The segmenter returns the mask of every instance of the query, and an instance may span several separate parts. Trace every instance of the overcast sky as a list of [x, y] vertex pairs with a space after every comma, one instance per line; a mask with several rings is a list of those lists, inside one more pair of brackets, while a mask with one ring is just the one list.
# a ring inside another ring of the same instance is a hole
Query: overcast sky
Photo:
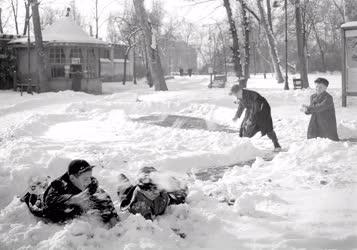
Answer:
[[[167, 20], [171, 17], [180, 19], [184, 18], [188, 21], [200, 25], [214, 22], [214, 20], [221, 20], [225, 15], [224, 9], [222, 6], [222, 1], [218, 0], [213, 2], [203, 3], [195, 6], [192, 2], [185, 0], [160, 0], [162, 1], [165, 14], [165, 19]], [[98, 0], [99, 6], [100, 22], [99, 35], [103, 38], [105, 38], [107, 29], [106, 20], [110, 12], [120, 12], [123, 8], [124, 0]], [[95, 0], [76, 0], [76, 5], [82, 15], [86, 17], [88, 24], [92, 19], [92, 24], [94, 27], [94, 18]], [[68, 7], [71, 0], [42, 0], [41, 5], [49, 5], [54, 8], [64, 10]], [[2, 5], [4, 10], [3, 16], [10, 13], [10, 9], [5, 9], [4, 4], [11, 1], [4, 1]], [[145, 0], [146, 8], [150, 9], [152, 4], [152, 0]], [[19, 13], [19, 22], [22, 22], [24, 13]], [[23, 2], [19, 0], [20, 10], [23, 10]], [[10, 29], [5, 29], [7, 32], [14, 33], [14, 28]], [[13, 21], [9, 19], [9, 24], [13, 27]], [[21, 23], [20, 27], [22, 27]]]

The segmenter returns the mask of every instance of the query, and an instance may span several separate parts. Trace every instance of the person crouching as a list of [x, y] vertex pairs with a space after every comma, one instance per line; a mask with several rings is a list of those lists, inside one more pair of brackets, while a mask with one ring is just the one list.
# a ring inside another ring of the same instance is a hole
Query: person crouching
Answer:
[[233, 120], [234, 121], [241, 117], [242, 114], [245, 108], [246, 109], [245, 116], [241, 124], [240, 131], [239, 133], [240, 137], [253, 137], [257, 132], [261, 132], [262, 136], [267, 135], [274, 145], [274, 151], [280, 151], [281, 147], [279, 143], [275, 132], [273, 129], [273, 124], [271, 114], [271, 109], [269, 104], [265, 98], [258, 93], [254, 91], [243, 88], [241, 85], [236, 84], [231, 87], [230, 95], [236, 96], [238, 103], [238, 108]]

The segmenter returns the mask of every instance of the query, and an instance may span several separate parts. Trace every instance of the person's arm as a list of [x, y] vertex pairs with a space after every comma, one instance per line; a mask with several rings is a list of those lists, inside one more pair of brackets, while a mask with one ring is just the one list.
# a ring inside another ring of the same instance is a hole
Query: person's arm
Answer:
[[324, 111], [332, 108], [334, 105], [332, 96], [328, 95], [326, 95], [326, 96], [322, 101], [322, 102], [314, 104], [312, 103], [309, 104], [311, 105], [307, 107], [307, 112], [310, 113], [316, 113]]
[[310, 98], [310, 103], [309, 105], [303, 104], [301, 110], [303, 112], [307, 115], [310, 115], [311, 113], [308, 108], [312, 105], [312, 101], [314, 97], [314, 95], [311, 95]]
[[62, 189], [63, 191], [63, 185], [60, 181], [56, 181], [52, 183], [48, 190], [44, 201], [46, 206], [49, 207], [55, 206], [59, 206], [63, 205], [70, 200], [73, 195], [69, 194], [63, 194]]
[[239, 102], [238, 108], [235, 115], [233, 119], [233, 121], [235, 121], [239, 118], [240, 118], [245, 108], [244, 104], [240, 101]]

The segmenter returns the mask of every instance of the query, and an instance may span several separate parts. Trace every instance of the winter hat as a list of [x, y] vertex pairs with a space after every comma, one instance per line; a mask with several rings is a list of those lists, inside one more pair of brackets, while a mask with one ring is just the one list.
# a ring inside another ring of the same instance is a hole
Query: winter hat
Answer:
[[92, 168], [96, 166], [90, 165], [87, 161], [80, 159], [76, 159], [71, 161], [68, 167], [68, 174], [71, 175], [76, 175], [81, 174], [92, 169]]
[[324, 86], [328, 87], [329, 83], [327, 79], [323, 78], [317, 78], [314, 82], [316, 83], [326, 85]]
[[232, 86], [229, 94], [230, 95], [234, 94], [232, 93], [236, 93], [244, 88], [243, 87], [243, 86], [238, 84], [236, 84]]

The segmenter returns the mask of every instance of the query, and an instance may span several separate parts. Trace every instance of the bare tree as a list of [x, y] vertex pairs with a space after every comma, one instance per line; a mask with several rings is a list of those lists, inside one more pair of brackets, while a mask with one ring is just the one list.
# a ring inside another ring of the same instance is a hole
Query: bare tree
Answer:
[[295, 12], [296, 30], [297, 44], [298, 50], [299, 66], [300, 76], [304, 88], [308, 88], [309, 86], [308, 78], [307, 73], [308, 75], [307, 68], [306, 48], [305, 35], [303, 29], [303, 23], [301, 9], [301, 5], [300, 0], [295, 0]]
[[232, 49], [233, 57], [234, 69], [237, 77], [240, 78], [242, 77], [242, 68], [240, 54], [239, 42], [236, 25], [234, 20], [233, 17], [231, 5], [229, 0], [223, 0], [223, 4], [226, 10], [229, 25], [233, 43], [231, 49]]
[[39, 4], [37, 0], [30, 0], [32, 12], [32, 16], [33, 26], [35, 38], [35, 45], [37, 60], [38, 67], [38, 71], [40, 90], [42, 91], [46, 91], [47, 89], [47, 78], [46, 71], [45, 54], [43, 44], [41, 26], [40, 21], [39, 8]]
[[11, 0], [10, 2], [13, 15], [14, 21], [16, 32], [17, 35], [19, 35], [18, 20], [18, 0]]
[[29, 5], [28, 0], [24, 0], [25, 10], [25, 19], [23, 33], [22, 32], [23, 36], [25, 36], [28, 30], [28, 20], [30, 19], [29, 14], [30, 16], [30, 9]]
[[98, 8], [98, 0], [95, 0], [95, 26], [96, 30], [95, 37], [98, 38], [99, 23]]
[[2, 8], [0, 8], [0, 33], [3, 33], [3, 29], [2, 16]]
[[269, 24], [266, 17], [266, 13], [264, 9], [262, 4], [262, 0], [257, 0], [257, 3], [260, 14], [260, 19], [266, 34], [267, 40], [269, 45], [271, 58], [273, 63], [276, 78], [278, 82], [279, 83], [283, 83], [284, 81], [281, 69], [281, 64], [277, 49], [277, 43], [271, 28], [270, 29]]
[[238, 0], [241, 6], [241, 10], [242, 26], [244, 37], [244, 50], [245, 54], [244, 59], [244, 76], [247, 80], [250, 76], [250, 27], [249, 20], [247, 12], [247, 4], [245, 0]]
[[345, 5], [345, 14], [347, 18], [347, 21], [357, 21], [357, 5], [356, 0], [346, 0], [344, 1]]
[[144, 35], [145, 44], [146, 52], [148, 58], [147, 63], [148, 61], [149, 70], [151, 74], [155, 87], [155, 91], [164, 91], [168, 90], [165, 80], [161, 64], [159, 53], [159, 49], [157, 41], [157, 36], [158, 32], [152, 24], [148, 18], [147, 12], [144, 7], [144, 0], [133, 0], [136, 15], [138, 16], [140, 25]]
[[136, 44], [135, 38], [137, 34], [141, 29], [135, 24], [135, 21], [133, 17], [133, 13], [129, 13], [125, 15], [123, 16], [125, 17], [116, 17], [116, 23], [120, 32], [120, 34], [122, 38], [122, 42], [124, 42], [126, 47], [124, 55], [124, 69], [123, 80], [122, 82], [124, 86], [126, 82], [127, 65], [127, 62], [129, 55], [130, 52]]

